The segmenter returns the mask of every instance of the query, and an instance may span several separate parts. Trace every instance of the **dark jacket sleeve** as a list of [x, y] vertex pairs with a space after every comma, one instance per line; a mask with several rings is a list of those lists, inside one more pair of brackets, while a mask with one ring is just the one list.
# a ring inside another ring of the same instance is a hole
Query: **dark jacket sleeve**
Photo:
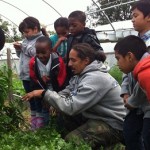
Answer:
[[89, 44], [97, 51], [103, 51], [103, 49], [100, 44], [97, 40], [97, 39], [96, 35], [88, 34], [86, 35], [85, 35], [82, 42], [88, 43]]

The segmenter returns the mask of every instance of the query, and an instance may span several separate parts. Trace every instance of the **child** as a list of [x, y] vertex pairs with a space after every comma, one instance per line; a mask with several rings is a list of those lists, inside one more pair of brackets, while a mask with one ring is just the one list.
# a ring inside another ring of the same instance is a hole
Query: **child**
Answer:
[[[14, 45], [15, 50], [16, 48], [16, 53], [19, 58], [20, 58], [19, 71], [20, 72], [19, 75], [21, 80], [22, 80], [24, 88], [26, 92], [26, 93], [31, 92], [30, 85], [29, 68], [29, 61], [31, 57], [35, 56], [36, 53], [35, 48], [35, 43], [38, 38], [46, 34], [45, 30], [40, 28], [40, 24], [38, 20], [36, 18], [32, 17], [27, 17], [21, 22], [19, 26], [19, 30], [23, 35], [25, 38], [22, 43], [15, 42]], [[35, 110], [35, 105], [34, 100], [32, 100], [30, 101], [31, 117], [31, 128], [34, 128]]]
[[[128, 73], [133, 72], [134, 78], [138, 81], [131, 92], [131, 95], [126, 102], [125, 106], [129, 109], [132, 108], [136, 108], [141, 107], [141, 108], [144, 113], [144, 119], [140, 120], [142, 122], [138, 122], [139, 123], [141, 124], [142, 135], [145, 149], [148, 150], [150, 149], [150, 125], [149, 127], [150, 121], [150, 104], [147, 98], [150, 100], [149, 92], [150, 88], [149, 82], [150, 72], [150, 57], [147, 53], [147, 48], [143, 40], [138, 37], [132, 35], [123, 39], [116, 44], [114, 48], [115, 52], [115, 56], [117, 60], [118, 65], [121, 71], [127, 74]], [[129, 146], [127, 142], [127, 150], [133, 148], [133, 147], [137, 149], [142, 149], [142, 147], [133, 146]], [[132, 137], [133, 138], [129, 137], [131, 141], [135, 143], [135, 139], [138, 138], [133, 136], [137, 134], [133, 134]], [[132, 119], [133, 125], [137, 126], [138, 125], [133, 122], [135, 121], [137, 123], [137, 119], [136, 117], [133, 121]], [[132, 128], [127, 128], [130, 130], [127, 132], [132, 132], [133, 128], [132, 126]], [[138, 145], [139, 146], [139, 143], [137, 143]], [[141, 133], [136, 133], [139, 134]]]
[[54, 23], [54, 28], [56, 32], [56, 34], [52, 35], [50, 38], [52, 42], [53, 53], [54, 52], [58, 52], [59, 55], [64, 59], [65, 59], [67, 51], [67, 41], [66, 41], [68, 33], [68, 19], [64, 17], [61, 17], [57, 19]]
[[[65, 65], [61, 57], [58, 56], [57, 53], [52, 53], [52, 47], [51, 40], [47, 37], [43, 37], [45, 36], [38, 38], [35, 45], [36, 51], [36, 56], [30, 59], [30, 75], [32, 82], [31, 81], [32, 86], [32, 90], [39, 89], [49, 89], [53, 91], [54, 90], [58, 92], [64, 88], [63, 85], [66, 78], [66, 72]], [[41, 98], [35, 98], [36, 100], [36, 117], [35, 121], [36, 123], [36, 127], [34, 128], [38, 128], [42, 127], [48, 123], [49, 119], [49, 115], [45, 115], [45, 114], [49, 114], [49, 108], [47, 107], [43, 107]]]
[[[87, 43], [91, 45], [96, 51], [100, 51], [102, 52], [103, 50], [96, 35], [95, 30], [85, 27], [86, 17], [85, 13], [81, 11], [72, 11], [68, 17], [69, 25], [69, 29], [70, 35], [68, 36], [67, 45], [67, 65], [69, 61], [69, 53], [73, 45], [77, 44], [78, 43]], [[72, 75], [73, 75], [70, 68], [67, 67], [67, 80], [69, 80]]]
[[[136, 109], [131, 110], [125, 118], [124, 125], [124, 132], [125, 142], [128, 150], [136, 149], [140, 149], [140, 150], [144, 149], [141, 135], [143, 118], [143, 113], [140, 108], [136, 108]], [[139, 36], [142, 40], [143, 39], [147, 46], [148, 48], [150, 45], [150, 2], [148, 1], [146, 1], [142, 0], [144, 1], [139, 1], [135, 3], [131, 10], [132, 10], [132, 19], [133, 25], [135, 30], [139, 32]], [[134, 95], [133, 91], [134, 87], [136, 84], [136, 82], [132, 76], [132, 73], [128, 73], [127, 75], [124, 75], [122, 85], [122, 89], [121, 96], [123, 97], [125, 104], [127, 101], [129, 96], [133, 97], [132, 96], [132, 94]], [[149, 55], [148, 53], [145, 55]]]

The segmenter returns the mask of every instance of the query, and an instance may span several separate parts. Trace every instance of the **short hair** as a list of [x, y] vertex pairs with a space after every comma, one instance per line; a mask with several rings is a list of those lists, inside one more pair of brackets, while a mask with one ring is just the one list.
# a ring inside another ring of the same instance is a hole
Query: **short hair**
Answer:
[[106, 54], [105, 56], [104, 52], [98, 51], [96, 51], [91, 47], [92, 46], [87, 43], [79, 43], [74, 45], [73, 45], [72, 49], [76, 51], [78, 54], [78, 56], [79, 58], [84, 60], [85, 58], [89, 58], [90, 62], [95, 61], [93, 60], [98, 60], [104, 62], [106, 59]]
[[5, 41], [5, 37], [4, 32], [0, 27], [0, 50], [4, 47]]
[[22, 34], [23, 33], [25, 29], [32, 29], [33, 30], [36, 26], [39, 32], [41, 29], [40, 28], [40, 24], [39, 20], [35, 18], [30, 16], [30, 17], [25, 18], [19, 25], [19, 30]]
[[36, 43], [47, 43], [50, 49], [52, 49], [52, 43], [50, 38], [45, 36], [43, 36], [39, 37], [36, 41]]
[[142, 39], [134, 35], [130, 35], [122, 39], [118, 42], [117, 43], [114, 48], [114, 50], [124, 57], [126, 56], [128, 52], [132, 52], [135, 56], [137, 60], [140, 60], [144, 53], [147, 52], [147, 48], [146, 45]]
[[131, 11], [135, 10], [136, 9], [137, 9], [143, 13], [144, 17], [145, 17], [149, 15], [150, 15], [150, 2], [147, 0], [142, 0], [138, 1], [132, 6]]
[[54, 23], [54, 25], [55, 31], [57, 27], [65, 27], [67, 30], [69, 27], [68, 20], [69, 19], [65, 17], [62, 17], [58, 18]]
[[86, 21], [86, 14], [82, 11], [76, 10], [78, 11], [74, 11], [69, 14], [68, 18], [74, 18], [82, 23], [85, 23]]

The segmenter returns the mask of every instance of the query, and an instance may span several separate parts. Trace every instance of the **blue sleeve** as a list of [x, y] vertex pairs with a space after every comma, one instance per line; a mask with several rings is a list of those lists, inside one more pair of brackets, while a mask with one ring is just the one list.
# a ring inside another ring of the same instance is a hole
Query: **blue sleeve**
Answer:
[[50, 39], [52, 43], [52, 47], [54, 47], [54, 46], [58, 40], [58, 36], [55, 34], [51, 36], [50, 35]]

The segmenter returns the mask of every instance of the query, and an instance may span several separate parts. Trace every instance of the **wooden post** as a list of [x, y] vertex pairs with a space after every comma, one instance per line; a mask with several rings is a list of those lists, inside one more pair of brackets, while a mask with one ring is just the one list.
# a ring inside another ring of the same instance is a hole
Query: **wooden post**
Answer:
[[[8, 93], [9, 91], [8, 96], [9, 100], [12, 100], [13, 96], [12, 92], [13, 94], [12, 87], [12, 74], [9, 78], [9, 82], [8, 89], [9, 87], [8, 91], [9, 89]], [[11, 52], [10, 48], [7, 48], [7, 63], [8, 69], [12, 70], [11, 59]]]

